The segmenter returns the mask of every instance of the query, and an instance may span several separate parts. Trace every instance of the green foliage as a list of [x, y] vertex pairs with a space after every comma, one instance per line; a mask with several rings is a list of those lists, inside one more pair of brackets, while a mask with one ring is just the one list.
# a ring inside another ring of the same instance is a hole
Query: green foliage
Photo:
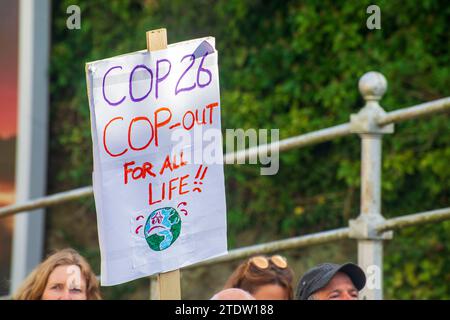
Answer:
[[385, 282], [385, 292], [388, 297], [400, 299], [450, 299], [450, 222], [446, 221], [438, 225], [430, 225], [419, 227], [413, 227], [403, 230], [396, 236], [400, 239], [394, 239], [387, 247], [389, 254], [385, 260], [384, 268], [388, 276]]
[[[389, 81], [389, 89], [381, 104], [389, 111], [448, 95], [450, 64], [448, 22], [450, 18], [450, 8], [445, 1], [432, 0], [420, 3], [414, 2], [376, 1], [381, 10], [381, 30], [367, 30], [366, 25], [366, 9], [371, 1], [314, 1], [210, 0], [180, 1], [139, 0], [99, 1], [78, 0], [82, 13], [81, 31], [67, 31], [65, 10], [72, 0], [53, 2], [53, 17], [51, 59], [51, 163], [54, 175], [49, 178], [52, 191], [90, 184], [92, 165], [89, 111], [86, 95], [84, 63], [145, 48], [145, 31], [165, 26], [168, 30], [169, 43], [209, 35], [215, 36], [220, 57], [221, 100], [223, 128], [279, 128], [281, 139], [349, 121], [350, 113], [356, 113], [364, 105], [356, 87], [360, 76], [371, 69], [382, 72]], [[358, 214], [360, 150], [359, 139], [355, 136], [284, 153], [280, 156], [280, 172], [274, 176], [260, 176], [258, 166], [227, 166], [226, 183], [230, 245], [233, 247], [344, 226], [349, 218]], [[440, 114], [424, 120], [411, 121], [396, 125], [396, 134], [384, 137], [383, 180], [383, 213], [389, 217], [449, 206], [450, 174], [449, 114]], [[385, 279], [387, 298], [448, 298], [450, 294], [449, 223], [408, 229], [397, 234], [386, 250]], [[241, 236], [250, 230], [256, 231], [251, 239]]]

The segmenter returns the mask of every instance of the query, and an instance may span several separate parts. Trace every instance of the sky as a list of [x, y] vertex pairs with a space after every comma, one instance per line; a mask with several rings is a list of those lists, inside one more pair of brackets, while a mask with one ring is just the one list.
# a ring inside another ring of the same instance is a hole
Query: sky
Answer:
[[0, 52], [0, 138], [8, 138], [16, 135], [17, 129], [17, 99], [18, 47], [18, 0], [0, 0], [0, 43], [2, 44]]

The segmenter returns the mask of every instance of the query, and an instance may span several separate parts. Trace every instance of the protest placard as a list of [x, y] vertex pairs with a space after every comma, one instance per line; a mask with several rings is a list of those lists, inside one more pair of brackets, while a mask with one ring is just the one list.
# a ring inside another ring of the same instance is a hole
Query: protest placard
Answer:
[[218, 54], [215, 48], [215, 38], [209, 37], [168, 45], [167, 49], [155, 51], [141, 51], [86, 64], [86, 72], [91, 118], [94, 164], [93, 181], [101, 257], [101, 285], [114, 285], [158, 273], [174, 270], [223, 254], [227, 253], [226, 224], [226, 208], [223, 169], [218, 66]]

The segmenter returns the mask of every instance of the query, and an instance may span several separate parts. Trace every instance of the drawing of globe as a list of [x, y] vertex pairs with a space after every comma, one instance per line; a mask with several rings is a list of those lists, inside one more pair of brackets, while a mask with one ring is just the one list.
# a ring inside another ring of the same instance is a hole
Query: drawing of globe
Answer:
[[179, 214], [174, 208], [168, 207], [160, 208], [152, 212], [149, 216], [145, 225], [144, 234], [147, 242], [150, 248], [155, 251], [161, 251], [168, 248], [176, 241], [179, 236], [181, 228], [181, 219]]

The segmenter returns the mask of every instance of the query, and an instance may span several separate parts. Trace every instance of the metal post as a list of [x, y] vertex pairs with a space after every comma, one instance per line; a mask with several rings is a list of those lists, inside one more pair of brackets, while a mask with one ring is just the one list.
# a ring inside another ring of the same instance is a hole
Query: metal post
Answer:
[[379, 300], [383, 299], [382, 278], [383, 240], [392, 238], [392, 231], [381, 234], [376, 231], [376, 226], [384, 221], [381, 211], [381, 174], [382, 152], [382, 134], [393, 133], [393, 124], [381, 127], [377, 124], [378, 119], [386, 114], [378, 102], [387, 89], [387, 82], [383, 75], [377, 72], [368, 72], [359, 80], [359, 89], [364, 98], [366, 103], [359, 113], [351, 116], [351, 131], [360, 134], [362, 147], [361, 164], [361, 210], [358, 218], [350, 221], [350, 237], [358, 240], [358, 263], [366, 273], [367, 279], [366, 286], [360, 294], [360, 299]]
[[[46, 0], [21, 0], [19, 6], [19, 97], [19, 127], [17, 144], [16, 191], [16, 201], [19, 203], [45, 195], [47, 165], [48, 113], [48, 70], [50, 19], [50, 2]], [[15, 292], [24, 279], [37, 264], [41, 261], [44, 241], [44, 210], [40, 209], [16, 215], [14, 222], [13, 247], [11, 274], [11, 292]]]

